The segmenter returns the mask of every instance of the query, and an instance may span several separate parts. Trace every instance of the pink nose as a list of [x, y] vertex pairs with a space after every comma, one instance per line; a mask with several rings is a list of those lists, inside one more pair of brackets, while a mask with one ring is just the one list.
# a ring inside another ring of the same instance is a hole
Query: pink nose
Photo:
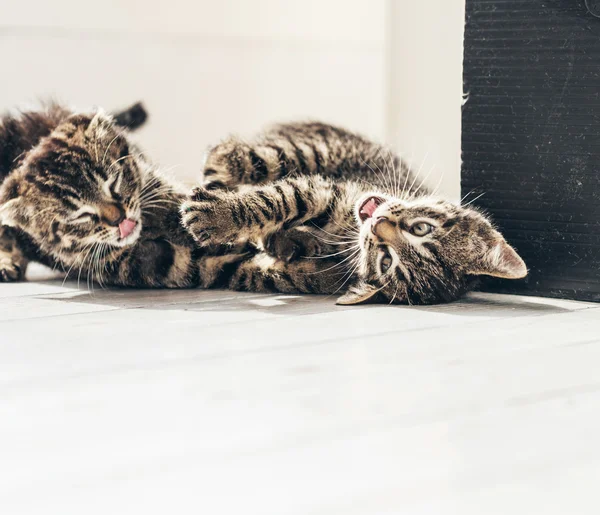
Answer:
[[120, 238], [122, 239], [128, 237], [135, 229], [138, 223], [134, 221], [129, 219], [126, 219], [119, 223]]

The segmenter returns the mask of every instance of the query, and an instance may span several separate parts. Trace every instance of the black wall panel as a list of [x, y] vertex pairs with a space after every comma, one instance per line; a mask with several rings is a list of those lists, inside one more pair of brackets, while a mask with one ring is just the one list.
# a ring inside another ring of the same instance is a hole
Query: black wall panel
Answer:
[[466, 0], [466, 16], [464, 70], [464, 91], [469, 94], [463, 109], [462, 158], [462, 190], [467, 202], [483, 193], [474, 203], [488, 211], [506, 236], [524, 258], [530, 270], [529, 277], [522, 281], [489, 281], [485, 287], [491, 290], [600, 301], [600, 21], [593, 13], [600, 15], [600, 0]]

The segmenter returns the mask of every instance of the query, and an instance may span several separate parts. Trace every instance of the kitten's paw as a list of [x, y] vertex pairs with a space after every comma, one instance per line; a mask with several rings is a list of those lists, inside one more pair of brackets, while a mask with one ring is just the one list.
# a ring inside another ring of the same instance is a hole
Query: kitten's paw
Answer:
[[265, 251], [274, 257], [288, 263], [300, 258], [313, 257], [319, 255], [321, 251], [321, 245], [318, 239], [312, 234], [300, 228], [293, 228], [287, 230], [274, 233], [267, 237], [264, 242]]
[[272, 147], [264, 146], [252, 146], [237, 138], [232, 137], [211, 148], [206, 155], [202, 176], [202, 185], [209, 190], [235, 190], [242, 185], [251, 185], [262, 184], [273, 179], [273, 175], [280, 169], [280, 160], [278, 151]]
[[24, 268], [19, 265], [9, 258], [4, 257], [0, 257], [0, 282], [14, 282], [22, 280], [24, 277]]
[[200, 246], [205, 246], [232, 243], [237, 239], [238, 230], [233, 221], [231, 203], [226, 193], [215, 191], [208, 191], [204, 188], [195, 188], [189, 200], [183, 203], [180, 209], [182, 224]]
[[[209, 176], [203, 175], [202, 183], [204, 188], [209, 191], [222, 190], [222, 191], [233, 190], [237, 187], [235, 184], [224, 182], [222, 177]], [[212, 170], [208, 170], [203, 173], [210, 172]]]
[[207, 153], [205, 162], [202, 174], [201, 183], [204, 188], [209, 191], [220, 190], [233, 190], [240, 184], [245, 166], [243, 156], [243, 144], [235, 139], [231, 139], [220, 144], [210, 149]]

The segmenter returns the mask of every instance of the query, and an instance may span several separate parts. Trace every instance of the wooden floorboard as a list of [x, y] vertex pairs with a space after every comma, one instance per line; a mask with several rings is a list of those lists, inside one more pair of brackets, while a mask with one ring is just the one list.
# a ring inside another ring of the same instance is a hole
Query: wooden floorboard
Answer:
[[595, 489], [600, 472], [600, 374], [600, 306], [596, 304], [476, 293], [455, 304], [428, 307], [378, 306], [338, 307], [331, 297], [244, 294], [226, 291], [181, 291], [87, 290], [87, 285], [33, 276], [30, 283], [0, 285], [0, 514], [91, 514], [182, 513], [284, 515], [417, 514], [598, 513]]

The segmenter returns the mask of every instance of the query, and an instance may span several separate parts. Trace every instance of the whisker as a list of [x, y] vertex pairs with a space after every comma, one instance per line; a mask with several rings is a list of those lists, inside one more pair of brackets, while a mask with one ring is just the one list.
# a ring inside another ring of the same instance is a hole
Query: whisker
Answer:
[[486, 192], [482, 192], [482, 193], [467, 203], [462, 206], [462, 207], [466, 207], [472, 204], [480, 198], [486, 194]]
[[423, 160], [407, 192], [405, 193], [409, 194], [416, 182], [416, 181], [420, 174], [425, 163], [426, 162], [429, 155], [429, 151], [427, 151]]
[[107, 154], [110, 149], [112, 145], [119, 137], [125, 133], [125, 129], [117, 134], [109, 144], [106, 149], [103, 156], [102, 163], [104, 165]]
[[443, 179], [445, 175], [446, 170], [445, 167], [442, 171], [442, 175], [441, 173], [440, 176], [435, 188], [434, 189], [432, 192], [433, 197], [434, 196], [437, 195], [440, 187], [442, 183]]
[[410, 173], [407, 173], [401, 194], [401, 198], [405, 198], [407, 192], [407, 188], [408, 182], [410, 176], [414, 176], [414, 172], [412, 164], [414, 156], [414, 139], [413, 142], [411, 146], [411, 152], [410, 157], [406, 163], [410, 163], [409, 172]]
[[92, 243], [89, 249], [85, 255], [79, 268], [79, 270], [77, 282], [77, 287], [79, 290], [80, 286], [80, 283], [81, 275], [84, 269], [85, 265], [85, 263], [91, 251], [93, 250], [96, 243]]
[[122, 157], [114, 161], [113, 162], [108, 168], [107, 171], [110, 172], [114, 166], [123, 160], [133, 156], [133, 154], [129, 154], [127, 155]]
[[343, 288], [354, 275], [358, 269], [360, 265], [360, 261], [357, 261], [355, 265], [352, 267], [348, 273], [344, 275], [340, 281], [343, 281], [341, 285], [331, 294], [334, 295]]
[[353, 235], [354, 235], [354, 239], [358, 234], [358, 230], [354, 233], [347, 233], [346, 235], [342, 235], [329, 232], [313, 223], [313, 224], [315, 228], [332, 237], [336, 238], [340, 240], [345, 239], [353, 239]]
[[312, 273], [310, 274], [324, 273], [328, 271], [332, 270], [342, 265], [349, 260], [356, 257], [359, 253], [361, 249], [357, 249], [351, 255], [346, 257], [346, 258], [332, 266], [326, 269], [318, 271]]
[[391, 183], [392, 183], [392, 191], [394, 196], [398, 196], [397, 177], [395, 168], [393, 164], [393, 154], [391, 149], [387, 148], [389, 159], [390, 164], [388, 164], [387, 160], [382, 156], [384, 160], [384, 166], [387, 168]]
[[314, 256], [306, 257], [303, 259], [325, 259], [344, 254], [351, 251], [355, 251], [356, 249], [360, 250], [360, 246], [356, 244], [356, 246], [345, 249], [335, 253], [322, 256]]
[[398, 284], [393, 296], [389, 304], [391, 305], [394, 302], [400, 287], [400, 284]]
[[314, 236], [320, 241], [321, 241], [329, 245], [342, 246], [347, 246], [353, 244], [356, 240], [356, 238], [352, 239], [339, 239], [338, 241], [332, 240], [327, 239], [321, 236], [315, 234]]
[[62, 283], [62, 287], [64, 285], [68, 279], [69, 275], [71, 271], [78, 261], [82, 255], [91, 244], [89, 244], [83, 247], [83, 248], [78, 254], [75, 259], [66, 273], [66, 275]]
[[421, 189], [426, 182], [429, 177], [435, 168], [435, 163], [421, 182], [417, 189], [414, 192], [413, 190], [412, 196], [415, 197], [416, 197], [417, 194]]
[[462, 197], [459, 202], [459, 205], [462, 205], [463, 201], [467, 199], [466, 198], [477, 190], [479, 188], [473, 188]]
[[391, 190], [387, 180], [387, 178], [385, 174], [378, 166], [373, 160], [373, 164], [378, 168], [379, 173], [373, 169], [373, 168], [368, 162], [363, 159], [363, 164], [365, 164], [373, 173], [376, 177], [379, 176], [381, 177], [382, 186], [391, 194]]

